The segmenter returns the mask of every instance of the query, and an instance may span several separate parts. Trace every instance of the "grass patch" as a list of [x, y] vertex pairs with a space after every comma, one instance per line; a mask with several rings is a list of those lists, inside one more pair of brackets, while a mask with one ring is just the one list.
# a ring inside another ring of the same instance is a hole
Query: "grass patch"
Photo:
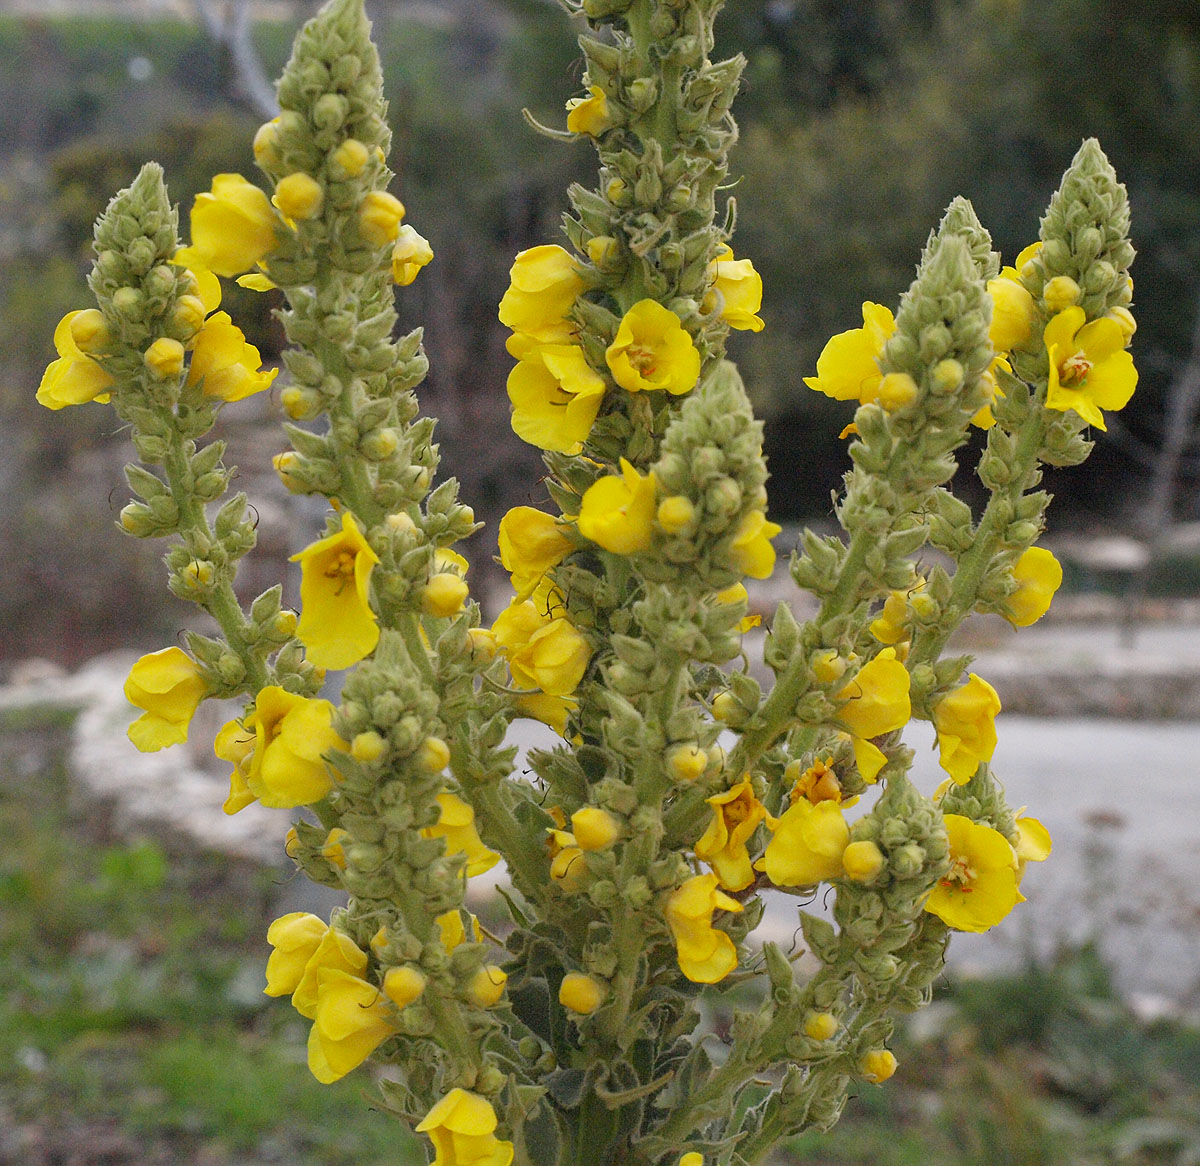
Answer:
[[72, 807], [63, 759], [67, 739], [63, 726], [26, 727], [0, 736], [0, 942], [0, 1125], [64, 1160], [116, 1163], [294, 1163], [298, 1166], [413, 1166], [426, 1160], [421, 1146], [395, 1120], [370, 1108], [371, 1079], [362, 1072], [329, 1088], [316, 1083], [305, 1066], [306, 1024], [286, 1003], [270, 1000], [261, 992], [275, 882], [274, 874], [222, 856], [178, 848], [153, 839], [122, 841], [111, 833], [97, 807]]

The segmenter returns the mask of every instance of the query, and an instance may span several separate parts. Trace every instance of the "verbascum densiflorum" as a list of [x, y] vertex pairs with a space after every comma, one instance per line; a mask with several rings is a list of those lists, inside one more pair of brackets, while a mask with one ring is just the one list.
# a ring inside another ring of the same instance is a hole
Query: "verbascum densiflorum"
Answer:
[[[332, 0], [303, 28], [279, 86], [280, 113], [252, 141], [264, 182], [221, 173], [195, 202], [183, 241], [158, 168], [150, 164], [98, 221], [91, 305], [64, 317], [37, 398], [49, 408], [107, 403], [129, 427], [138, 456], [120, 526], [134, 537], [166, 537], [170, 590], [207, 611], [216, 629], [141, 657], [126, 682], [135, 746], [150, 751], [181, 743], [202, 700], [235, 697], [243, 707], [216, 735], [214, 753], [231, 767], [228, 814], [252, 803], [293, 812], [279, 845], [308, 878], [348, 896], [330, 918], [288, 913], [270, 925], [266, 985], [311, 1023], [307, 1062], [321, 1083], [381, 1064], [381, 1104], [426, 1138], [437, 1163], [688, 1166], [762, 1162], [791, 1133], [832, 1126], [851, 1092], [904, 1071], [889, 1048], [894, 1017], [925, 1002], [952, 933], [989, 930], [1019, 906], [1027, 867], [1050, 856], [1051, 837], [1036, 817], [1009, 807], [993, 771], [1003, 696], [963, 658], [943, 655], [950, 633], [977, 610], [1028, 627], [1048, 611], [1063, 571], [1045, 547], [1041, 464], [1072, 465], [1135, 387], [1126, 195], [1095, 142], [1082, 145], [1032, 242], [1005, 267], [968, 202], [955, 199], [927, 243], [913, 284], [896, 305], [871, 303], [824, 347], [806, 387], [848, 403], [849, 470], [835, 510], [846, 536], [802, 534], [790, 576], [820, 604], [804, 625], [781, 602], [760, 639], [771, 688], [748, 669], [749, 632], [764, 622], [745, 586], [774, 572], [780, 528], [769, 514], [761, 427], [724, 345], [729, 329], [762, 330], [762, 280], [732, 245], [734, 203], [722, 200], [742, 60], [711, 61], [719, 0], [569, 0], [585, 22], [583, 76], [552, 139], [592, 144], [600, 162], [596, 188], [572, 187], [564, 239], [540, 241], [515, 256], [498, 315], [510, 332], [512, 429], [545, 454], [547, 507], [516, 506], [500, 520], [495, 544], [513, 596], [483, 620], [458, 543], [479, 528], [453, 480], [438, 483], [432, 419], [420, 417], [415, 391], [427, 370], [419, 329], [396, 337], [397, 300], [434, 256], [392, 191], [379, 63], [360, 0]], [[210, 431], [219, 411], [269, 389], [286, 419], [275, 468], [288, 490], [328, 498], [329, 516], [292, 557], [300, 611], [285, 610], [278, 585], [243, 607], [233, 583], [256, 532]], [[220, 306], [224, 279], [276, 297], [289, 343], [279, 377]], [[805, 971], [760, 929], [767, 906], [821, 895], [828, 913], [799, 912]], [[931, 722], [946, 780], [936, 791], [915, 788], [904, 731], [914, 717]], [[978, 470], [988, 500], [978, 514], [947, 489], [972, 428], [987, 431]], [[709, 1003], [750, 981], [763, 990], [738, 1008], [719, 1064], [707, 1052]], [[523, 716], [551, 725], [560, 742], [517, 761], [508, 726]], [[498, 876], [509, 921], [486, 931], [467, 906]]]

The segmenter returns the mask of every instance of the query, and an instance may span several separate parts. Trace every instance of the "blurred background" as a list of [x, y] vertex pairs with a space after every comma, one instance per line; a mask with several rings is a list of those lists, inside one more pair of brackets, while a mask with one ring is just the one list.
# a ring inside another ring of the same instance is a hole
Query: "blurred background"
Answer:
[[[1036, 236], [1039, 216], [1082, 137], [1097, 135], [1129, 190], [1134, 223], [1138, 390], [1083, 467], [1049, 475], [1051, 538], [1068, 570], [1060, 620], [1033, 664], [985, 628], [969, 646], [994, 653], [1007, 708], [1033, 718], [1049, 712], [1104, 717], [1111, 737], [1078, 721], [1072, 734], [1029, 728], [1014, 759], [1030, 781], [1055, 740], [1068, 741], [1079, 783], [1120, 758], [1089, 818], [1063, 793], [1063, 830], [1075, 836], [1076, 895], [1054, 916], [1062, 929], [1025, 937], [1000, 978], [956, 980], [900, 1043], [911, 1072], [857, 1102], [833, 1141], [800, 1140], [781, 1161], [905, 1163], [1200, 1163], [1200, 1036], [1187, 1018], [1200, 1000], [1196, 956], [1200, 839], [1176, 798], [1197, 787], [1200, 557], [1200, 4], [1180, 0], [732, 0], [719, 25], [724, 53], [748, 57], [731, 178], [739, 212], [736, 247], [764, 276], [766, 331], [730, 342], [766, 425], [772, 516], [785, 524], [781, 552], [800, 524], [825, 525], [846, 458], [836, 436], [849, 411], [802, 386], [828, 336], [858, 324], [864, 298], [893, 304], [911, 280], [922, 243], [954, 194], [970, 197], [1007, 263]], [[214, 835], [152, 811], [129, 815], [112, 792], [80, 791], [74, 710], [129, 662], [74, 691], [64, 677], [102, 653], [160, 647], [195, 618], [165, 590], [158, 546], [117, 536], [128, 444], [102, 406], [46, 412], [33, 399], [61, 315], [86, 304], [92, 221], [147, 158], [161, 161], [182, 215], [218, 171], [255, 173], [249, 146], [297, 28], [318, 6], [301, 0], [0, 0], [0, 543], [0, 837], [0, 1162], [396, 1163], [395, 1126], [361, 1103], [362, 1082], [323, 1091], [302, 1068], [304, 1027], [260, 996], [264, 925], [299, 891], [245, 839], [214, 851]], [[532, 134], [519, 111], [558, 126], [565, 99], [582, 90], [576, 29], [554, 0], [369, 0], [391, 105], [397, 192], [437, 257], [398, 301], [404, 327], [424, 326], [431, 371], [421, 401], [438, 418], [443, 464], [487, 526], [467, 549], [485, 594], [498, 519], [509, 506], [536, 500], [540, 461], [509, 430], [504, 336], [495, 314], [516, 251], [556, 239], [569, 181], [594, 182], [589, 145], [558, 146]], [[254, 399], [226, 412], [219, 426], [261, 519], [261, 545], [243, 578], [249, 596], [285, 576], [284, 556], [309, 540], [317, 518], [280, 489], [268, 462], [279, 446], [273, 402]], [[1152, 950], [1174, 969], [1139, 997], [1137, 959], [1116, 960], [1103, 942], [1118, 898], [1135, 926], [1169, 927], [1180, 942], [1159, 948], [1128, 932], [1124, 953]], [[270, 363], [282, 341], [270, 298], [227, 286], [226, 305]], [[1135, 804], [1161, 811], [1141, 832], [1138, 865], [1122, 861], [1123, 814]], [[176, 783], [203, 767], [211, 731], [178, 762]], [[119, 694], [113, 764], [130, 774]], [[1153, 627], [1119, 641], [1114, 622], [1135, 616]], [[972, 499], [971, 449], [956, 488]]]

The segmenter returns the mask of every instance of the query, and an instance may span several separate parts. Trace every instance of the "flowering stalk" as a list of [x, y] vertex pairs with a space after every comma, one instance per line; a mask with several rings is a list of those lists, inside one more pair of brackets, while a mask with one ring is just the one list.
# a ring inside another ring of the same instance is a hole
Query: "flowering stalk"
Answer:
[[[1074, 464], [1089, 452], [1082, 434], [1133, 392], [1125, 195], [1095, 142], [1082, 147], [1042, 223], [1041, 240], [1005, 269], [967, 201], [952, 202], [897, 310], [865, 303], [862, 324], [829, 340], [808, 387], [857, 404], [839, 518], [848, 539], [806, 536], [791, 577], [822, 602], [804, 627], [780, 604], [764, 641], [771, 691], [736, 666], [752, 616], [743, 579], [768, 577], [775, 564], [759, 424], [724, 346], [729, 329], [760, 331], [761, 279], [730, 247], [735, 207], [717, 203], [737, 129], [729, 113], [743, 61], [710, 61], [719, 0], [566, 0], [586, 20], [584, 88], [551, 138], [589, 140], [599, 154], [599, 187], [572, 187], [565, 240], [519, 253], [498, 314], [511, 331], [513, 431], [544, 452], [553, 511], [517, 506], [499, 523], [499, 559], [512, 578], [513, 600], [485, 627], [454, 544], [479, 529], [452, 480], [433, 485], [438, 453], [414, 392], [427, 370], [419, 329], [395, 339], [394, 286], [407, 287], [434, 256], [391, 193], [380, 72], [360, 0], [331, 0], [302, 31], [279, 86], [281, 113], [254, 138], [269, 191], [238, 175], [218, 175], [192, 209], [190, 242], [181, 249], [159, 170], [148, 166], [97, 225], [96, 308], [66, 317], [38, 397], [51, 408], [112, 399], [144, 464], [127, 471], [138, 500], [121, 517], [130, 534], [171, 536], [171, 589], [207, 609], [223, 635], [143, 657], [125, 689], [142, 714], [129, 732], [140, 749], [180, 742], [205, 696], [243, 696], [244, 714], [219, 732], [214, 750], [234, 768], [226, 807], [311, 808], [287, 833], [286, 852], [309, 877], [349, 895], [328, 921], [296, 912], [272, 924], [266, 988], [312, 1022], [307, 1058], [318, 1081], [336, 1081], [369, 1059], [399, 1069], [380, 1084], [385, 1105], [430, 1141], [438, 1163], [682, 1166], [761, 1162], [782, 1136], [835, 1123], [851, 1087], [893, 1075], [892, 1020], [926, 1001], [951, 931], [986, 931], [1019, 904], [1026, 863], [1048, 857], [1050, 837], [1035, 819], [1012, 813], [991, 770], [1000, 695], [961, 658], [941, 658], [949, 634], [973, 611], [997, 612], [1022, 627], [1043, 615], [1062, 576], [1051, 554], [1033, 545], [1045, 521], [1040, 464]], [[288, 489], [329, 499], [327, 527], [299, 553], [301, 613], [283, 613], [276, 587], [243, 611], [233, 594], [234, 567], [255, 541], [241, 494], [207, 515], [229, 485], [219, 441], [197, 448], [220, 409], [272, 384], [220, 302], [220, 278], [284, 293], [286, 448], [274, 463]], [[776, 944], [752, 942], [770, 896], [811, 896], [826, 882], [833, 890], [832, 918], [798, 915], [817, 970], [803, 979]], [[695, 1003], [753, 978], [762, 1001], [737, 1013], [724, 1060], [710, 1059]], [[902, 729], [914, 716], [933, 722], [947, 783], [929, 796], [912, 785]], [[466, 910], [467, 885], [504, 859], [511, 928], [494, 938]], [[979, 520], [947, 490], [972, 424], [990, 430], [979, 473], [991, 497]], [[507, 728], [523, 716], [551, 725], [562, 744], [529, 753], [532, 782], [515, 777]], [[345, 671], [337, 706], [318, 695], [325, 671]], [[949, 569], [921, 561], [927, 544], [950, 558]]]

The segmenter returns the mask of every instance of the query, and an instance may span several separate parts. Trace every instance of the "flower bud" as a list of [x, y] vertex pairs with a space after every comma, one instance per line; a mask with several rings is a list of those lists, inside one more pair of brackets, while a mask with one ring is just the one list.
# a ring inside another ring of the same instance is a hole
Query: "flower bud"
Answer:
[[291, 385], [284, 389], [280, 397], [280, 403], [285, 413], [291, 418], [298, 421], [309, 420], [317, 416], [321, 410], [322, 398], [314, 389]]
[[[390, 968], [383, 978], [382, 990], [399, 1008], [403, 1008], [417, 1000], [425, 990], [427, 983], [427, 978], [419, 969], [407, 965]], [[372, 939], [372, 948], [376, 944]]]
[[278, 152], [279, 120], [278, 116], [261, 125], [254, 135], [252, 146], [255, 159], [259, 166], [265, 169], [278, 165], [279, 159]]
[[894, 412], [913, 403], [919, 395], [919, 389], [914, 379], [907, 373], [889, 373], [882, 378], [877, 393], [877, 400], [881, 407], [888, 412]]
[[885, 856], [875, 842], [868, 840], [863, 840], [850, 843], [843, 853], [842, 862], [847, 877], [857, 882], [869, 882], [877, 876], [886, 864]]
[[714, 718], [724, 723], [729, 724], [738, 719], [741, 709], [738, 701], [731, 692], [726, 691], [717, 695], [712, 704], [712, 713]]
[[859, 1067], [865, 1079], [869, 1082], [875, 1084], [880, 1084], [887, 1080], [895, 1073], [897, 1066], [896, 1057], [887, 1049], [877, 1049], [869, 1052], [863, 1057]]
[[815, 1041], [826, 1041], [832, 1038], [838, 1030], [839, 1025], [835, 1016], [828, 1012], [810, 1012], [807, 1017], [804, 1024], [804, 1031], [806, 1036]]
[[1053, 277], [1047, 282], [1043, 290], [1043, 300], [1048, 312], [1056, 314], [1078, 303], [1082, 293], [1078, 284], [1073, 278], [1063, 275]]
[[1137, 324], [1132, 312], [1125, 306], [1115, 306], [1106, 313], [1107, 318], [1115, 320], [1121, 329], [1126, 345], [1130, 343], [1137, 328]]
[[662, 500], [657, 509], [657, 520], [660, 527], [670, 534], [678, 534], [694, 523], [696, 515], [694, 504], [684, 495], [673, 495]]
[[331, 159], [332, 164], [339, 168], [346, 177], [355, 177], [362, 173], [369, 160], [369, 152], [365, 144], [353, 137], [343, 142], [333, 153]]
[[822, 684], [831, 684], [840, 678], [846, 670], [847, 663], [836, 650], [829, 649], [818, 653], [813, 656], [811, 663], [813, 673], [818, 682]]
[[385, 740], [379, 733], [372, 730], [368, 730], [356, 735], [351, 743], [350, 755], [357, 761], [365, 763], [372, 763], [381, 759], [386, 751], [387, 745]]
[[954, 392], [962, 385], [965, 375], [965, 371], [961, 362], [951, 357], [940, 361], [935, 365], [932, 371], [932, 388], [934, 392], [941, 394], [948, 394]]
[[176, 328], [183, 334], [189, 337], [199, 330], [203, 323], [206, 314], [204, 302], [197, 296], [188, 294], [180, 297], [176, 302], [173, 315], [173, 322]]
[[273, 630], [276, 635], [283, 637], [292, 637], [298, 624], [298, 618], [296, 613], [289, 609], [283, 609], [274, 617]]
[[185, 349], [179, 341], [166, 337], [160, 337], [152, 343], [146, 351], [143, 358], [146, 366], [157, 378], [164, 380], [179, 376], [183, 368]]
[[373, 461], [381, 461], [393, 455], [399, 447], [399, 438], [395, 429], [388, 427], [373, 430], [362, 437], [359, 443], [359, 448], [365, 457]]
[[606, 235], [598, 235], [588, 241], [586, 248], [589, 258], [597, 268], [604, 270], [614, 265], [620, 255], [620, 249], [617, 241], [614, 237]]
[[584, 851], [600, 851], [612, 846], [621, 835], [621, 824], [613, 815], [602, 809], [595, 807], [584, 807], [573, 814], [571, 818], [572, 829], [578, 846]]
[[559, 993], [559, 1001], [566, 1009], [581, 1015], [587, 1015], [595, 1011], [602, 1003], [607, 993], [604, 985], [589, 975], [576, 972], [566, 973], [561, 982]]
[[445, 769], [450, 760], [450, 748], [444, 740], [435, 736], [427, 736], [419, 748], [416, 761], [419, 768], [428, 773], [437, 773]]
[[497, 651], [497, 643], [495, 635], [490, 629], [477, 627], [469, 629], [468, 634], [471, 645], [472, 657], [478, 660], [487, 661], [494, 659]]
[[422, 610], [427, 614], [437, 617], [452, 617], [461, 610], [469, 594], [468, 584], [455, 572], [439, 572], [432, 575], [421, 596]]
[[287, 175], [278, 182], [272, 201], [279, 210], [286, 218], [297, 221], [312, 219], [319, 215], [323, 205], [324, 192], [320, 184], [309, 175], [302, 172], [297, 172]]
[[366, 242], [377, 247], [393, 243], [397, 237], [406, 210], [400, 200], [385, 191], [370, 191], [364, 199], [359, 216], [359, 227], [360, 233]]
[[121, 287], [112, 295], [112, 303], [115, 310], [125, 317], [133, 319], [141, 315], [143, 304], [143, 297], [137, 289], [130, 287]]
[[692, 742], [673, 746], [666, 755], [667, 772], [677, 781], [694, 781], [706, 772], [709, 758], [705, 751]]
[[80, 350], [90, 354], [100, 351], [109, 343], [110, 337], [107, 325], [101, 312], [97, 309], [93, 308], [76, 312], [70, 321], [70, 330], [72, 338]]
[[480, 1008], [489, 1008], [497, 1004], [503, 995], [508, 975], [497, 965], [486, 965], [476, 970], [467, 987], [467, 994], [470, 1000]]

